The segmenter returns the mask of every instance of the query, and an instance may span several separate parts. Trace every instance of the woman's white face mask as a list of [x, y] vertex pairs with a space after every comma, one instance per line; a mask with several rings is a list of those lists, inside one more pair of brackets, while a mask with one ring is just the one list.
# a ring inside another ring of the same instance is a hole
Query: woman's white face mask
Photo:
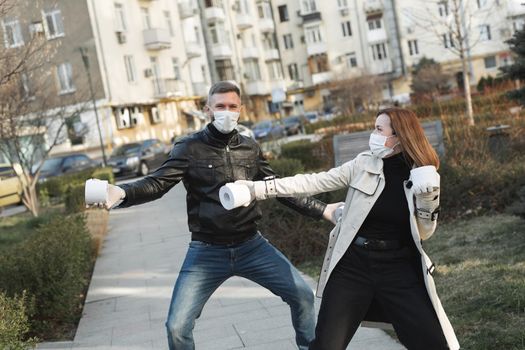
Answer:
[[395, 137], [395, 135], [388, 136], [384, 136], [376, 133], [371, 133], [369, 141], [369, 146], [371, 151], [373, 155], [379, 158], [383, 158], [391, 154], [394, 150], [395, 145], [391, 148], [385, 145], [389, 137]]
[[237, 126], [240, 113], [226, 110], [222, 110], [220, 111], [213, 111], [213, 118], [214, 116], [213, 124], [221, 133], [228, 134], [232, 132]]

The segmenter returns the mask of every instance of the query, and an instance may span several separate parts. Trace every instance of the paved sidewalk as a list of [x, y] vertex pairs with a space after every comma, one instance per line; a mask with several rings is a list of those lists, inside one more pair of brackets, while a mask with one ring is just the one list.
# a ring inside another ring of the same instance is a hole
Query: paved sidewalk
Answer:
[[[113, 211], [110, 216], [110, 229], [97, 262], [89, 289], [82, 318], [73, 342], [40, 344], [39, 349], [123, 349], [136, 350], [167, 349], [165, 322], [173, 287], [190, 239], [186, 221], [185, 189], [179, 184], [160, 200], [136, 207]], [[201, 316], [197, 321], [194, 334], [197, 350], [247, 349], [256, 350], [281, 350], [296, 349], [289, 307], [277, 297], [253, 282], [240, 278], [232, 278], [223, 284], [214, 294], [205, 307]], [[363, 350], [392, 350], [405, 349], [380, 330], [363, 328], [358, 331], [349, 348]], [[307, 277], [313, 289], [316, 282]]]

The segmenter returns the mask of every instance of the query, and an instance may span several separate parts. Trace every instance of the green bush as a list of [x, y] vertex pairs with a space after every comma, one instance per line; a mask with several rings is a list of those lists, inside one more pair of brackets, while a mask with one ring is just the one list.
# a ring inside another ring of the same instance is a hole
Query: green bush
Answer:
[[275, 172], [277, 174], [281, 177], [291, 176], [297, 174], [304, 172], [304, 167], [301, 161], [297, 159], [281, 158], [279, 159], [271, 160], [269, 161], [270, 165]]
[[30, 329], [29, 321], [28, 317], [31, 311], [33, 303], [27, 298], [25, 291], [20, 296], [16, 295], [12, 298], [8, 297], [5, 293], [0, 292], [0, 349], [9, 350], [26, 350], [29, 348], [34, 348], [36, 345], [36, 338], [28, 338], [27, 335]]
[[313, 143], [307, 140], [300, 140], [298, 141], [291, 142], [282, 146], [281, 151], [281, 157], [286, 158], [299, 159], [304, 166], [306, 170], [313, 170], [321, 168], [325, 162], [315, 151], [319, 146], [318, 143]]
[[111, 167], [107, 167], [103, 168], [100, 168], [95, 170], [91, 176], [92, 178], [96, 178], [102, 180], [106, 180], [110, 183], [113, 184], [115, 183], [115, 179], [114, 174]]
[[75, 213], [82, 212], [85, 208], [85, 186], [84, 182], [79, 184], [72, 184], [67, 188], [65, 196], [65, 208], [67, 213]]
[[62, 199], [69, 185], [79, 183], [84, 183], [88, 179], [92, 177], [93, 172], [92, 168], [75, 174], [71, 174], [48, 178], [37, 187], [40, 194], [43, 191], [47, 191], [47, 195], [50, 197], [58, 198]]
[[0, 256], [0, 289], [10, 296], [21, 293], [25, 290], [35, 298], [35, 312], [32, 321], [32, 332], [51, 339], [55, 333], [60, 331], [63, 324], [73, 322], [82, 304], [82, 294], [87, 283], [88, 274], [92, 265], [92, 250], [91, 239], [85, 225], [84, 217], [80, 215], [62, 217], [55, 217], [45, 224], [38, 227], [37, 232]]

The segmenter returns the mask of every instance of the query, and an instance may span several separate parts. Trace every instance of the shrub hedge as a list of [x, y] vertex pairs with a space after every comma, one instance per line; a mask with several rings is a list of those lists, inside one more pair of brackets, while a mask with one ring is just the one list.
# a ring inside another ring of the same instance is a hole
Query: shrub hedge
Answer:
[[20, 296], [9, 297], [4, 293], [0, 291], [0, 349], [9, 350], [26, 350], [30, 348], [35, 348], [37, 338], [29, 338], [28, 335], [30, 329], [29, 318], [33, 304], [24, 291]]
[[35, 233], [0, 256], [0, 290], [11, 296], [27, 291], [29, 297], [34, 298], [35, 304], [34, 315], [32, 319], [32, 332], [48, 339], [53, 338], [53, 334], [57, 334], [65, 324], [73, 322], [73, 318], [78, 317], [78, 310], [82, 305], [82, 293], [88, 281], [88, 274], [91, 270], [93, 255], [91, 240], [82, 215], [57, 216], [37, 228]]

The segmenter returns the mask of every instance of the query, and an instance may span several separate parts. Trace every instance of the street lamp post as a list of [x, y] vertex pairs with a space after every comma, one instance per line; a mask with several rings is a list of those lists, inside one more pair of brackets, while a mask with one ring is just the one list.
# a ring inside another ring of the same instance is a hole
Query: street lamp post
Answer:
[[89, 67], [89, 60], [87, 52], [87, 48], [83, 47], [79, 48], [81, 54], [85, 70], [86, 70], [88, 78], [88, 82], [90, 91], [91, 98], [93, 105], [96, 121], [99, 136], [100, 146], [102, 153], [103, 160], [103, 164], [106, 168], [107, 164], [107, 161], [101, 129], [99, 119], [93, 87], [91, 75]]

